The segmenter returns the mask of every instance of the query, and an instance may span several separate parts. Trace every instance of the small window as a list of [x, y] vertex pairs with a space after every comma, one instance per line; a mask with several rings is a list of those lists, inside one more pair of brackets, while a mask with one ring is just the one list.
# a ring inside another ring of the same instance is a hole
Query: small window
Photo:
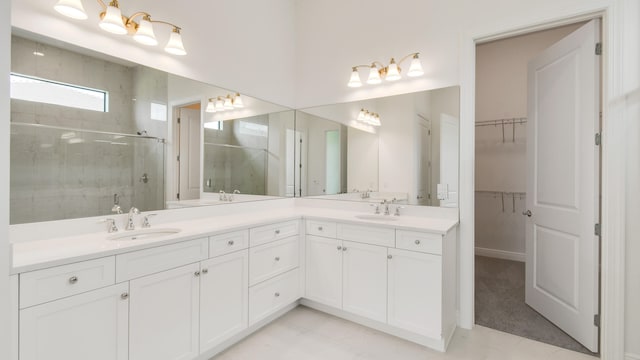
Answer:
[[214, 122], [208, 122], [204, 123], [204, 127], [208, 129], [216, 130], [221, 131], [223, 130], [223, 122], [221, 121], [218, 121]]
[[10, 95], [12, 99], [24, 100], [70, 107], [101, 112], [108, 112], [108, 92], [50, 80], [49, 80], [13, 73], [10, 76]]
[[150, 104], [150, 116], [152, 120], [162, 121], [166, 121], [167, 119], [167, 105], [158, 103], [152, 102]]

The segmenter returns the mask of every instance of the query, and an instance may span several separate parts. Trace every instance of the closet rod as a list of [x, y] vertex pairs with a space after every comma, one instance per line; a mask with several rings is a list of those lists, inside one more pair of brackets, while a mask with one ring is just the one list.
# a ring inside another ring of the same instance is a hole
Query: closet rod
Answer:
[[524, 124], [528, 121], [526, 117], [522, 117], [520, 118], [511, 118], [499, 119], [483, 121], [477, 121], [475, 124], [476, 127], [483, 126], [496, 126], [501, 125], [520, 124]]
[[518, 192], [498, 191], [479, 190], [475, 190], [475, 193], [493, 195], [499, 196], [506, 195], [510, 196], [514, 195], [516, 196], [525, 197], [526, 196], [526, 192]]

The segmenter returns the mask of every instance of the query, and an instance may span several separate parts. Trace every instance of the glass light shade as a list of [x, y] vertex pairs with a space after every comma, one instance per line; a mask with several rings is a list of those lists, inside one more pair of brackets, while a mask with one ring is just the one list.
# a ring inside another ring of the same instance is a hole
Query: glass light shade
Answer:
[[236, 108], [244, 108], [243, 100], [242, 99], [240, 94], [238, 93], [237, 93], [234, 98], [233, 101], [233, 106]]
[[108, 6], [104, 16], [100, 22], [99, 25], [102, 29], [108, 32], [115, 34], [127, 34], [127, 30], [123, 22], [121, 12], [119, 8], [114, 6]]
[[387, 70], [386, 79], [386, 80], [391, 81], [395, 81], [401, 79], [401, 77], [397, 64], [396, 64], [394, 59], [392, 58]]
[[349, 87], [361, 87], [362, 85], [360, 77], [358, 72], [356, 68], [353, 68], [353, 70], [349, 81], [348, 84]]
[[375, 126], [381, 126], [381, 123], [379, 115], [376, 113], [374, 113], [372, 117], [372, 121], [371, 124]]
[[65, 16], [75, 19], [83, 20], [88, 18], [86, 13], [80, 0], [59, 0], [57, 4], [54, 7], [55, 10]]
[[230, 110], [234, 109], [231, 98], [232, 97], [228, 96], [224, 99], [224, 103], [223, 105], [226, 110]]
[[216, 111], [222, 111], [226, 110], [224, 106], [224, 101], [220, 98], [219, 97], [216, 101], [215, 105]]
[[174, 28], [170, 35], [169, 40], [165, 48], [165, 51], [171, 54], [176, 55], [181, 55], [179, 56], [187, 55], [183, 45], [181, 35], [178, 29]]
[[215, 104], [212, 98], [208, 102], [207, 106], [205, 110], [205, 112], [210, 113], [215, 113], [216, 111]]
[[409, 70], [407, 74], [409, 77], [413, 77], [422, 76], [424, 73], [420, 60], [416, 54], [412, 59], [411, 64]]
[[356, 120], [361, 121], [365, 121], [365, 110], [363, 109], [361, 109], [357, 116]]
[[382, 81], [378, 70], [376, 66], [372, 65], [370, 69], [369, 76], [367, 80], [368, 85], [369, 84], [380, 84]]
[[158, 44], [154, 32], [152, 23], [146, 19], [142, 19], [139, 24], [137, 28], [136, 32], [133, 36], [134, 40], [145, 45], [154, 46]]

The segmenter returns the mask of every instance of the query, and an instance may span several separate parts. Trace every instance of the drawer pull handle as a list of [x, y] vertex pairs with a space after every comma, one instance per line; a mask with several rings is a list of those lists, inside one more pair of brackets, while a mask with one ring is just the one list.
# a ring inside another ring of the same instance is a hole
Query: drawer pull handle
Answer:
[[125, 292], [126, 293], [122, 293], [121, 295], [121, 299], [124, 300], [128, 299], [129, 295], [129, 294]]
[[274, 295], [275, 297], [279, 297], [280, 295], [279, 291], [278, 293], [277, 291]]
[[275, 230], [275, 234], [277, 235], [280, 234], [280, 230]]
[[319, 226], [318, 229], [318, 231], [323, 231], [323, 227], [321, 226]]
[[342, 246], [337, 246], [337, 250], [339, 251], [342, 250]]
[[68, 281], [69, 281], [70, 284], [74, 284], [78, 282], [78, 278], [77, 276], [73, 276], [71, 277], [70, 277]]
[[418, 245], [420, 245], [421, 241], [419, 240], [415, 240], [415, 244]]
[[387, 257], [388, 259], [392, 259], [393, 257], [390, 253]]
[[194, 271], [194, 276], [199, 277], [201, 273], [200, 271], [196, 271], [195, 273]]
[[208, 269], [204, 268], [206, 269], [202, 269], [202, 274], [208, 274]]
[[280, 261], [280, 257], [276, 256], [275, 259], [275, 261]]
[[234, 241], [233, 240], [229, 240], [228, 243], [229, 246], [233, 246], [234, 245]]

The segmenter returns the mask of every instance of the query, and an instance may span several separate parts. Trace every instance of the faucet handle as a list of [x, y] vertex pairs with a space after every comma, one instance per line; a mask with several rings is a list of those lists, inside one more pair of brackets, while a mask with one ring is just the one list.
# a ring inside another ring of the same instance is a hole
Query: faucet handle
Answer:
[[369, 204], [370, 206], [375, 207], [374, 214], [378, 214], [380, 213], [380, 209], [379, 204]]
[[107, 223], [107, 229], [108, 233], [113, 233], [118, 231], [117, 225], [116, 224], [115, 219], [111, 218], [105, 218], [107, 219], [100, 220], [99, 223]]
[[402, 206], [397, 206], [395, 210], [394, 216], [400, 216], [400, 209], [404, 209], [406, 207]]
[[149, 217], [155, 216], [158, 214], [154, 213], [150, 213], [152, 214], [146, 214], [143, 219], [141, 227], [144, 228], [150, 228], [151, 226], [150, 222], [149, 221]]

